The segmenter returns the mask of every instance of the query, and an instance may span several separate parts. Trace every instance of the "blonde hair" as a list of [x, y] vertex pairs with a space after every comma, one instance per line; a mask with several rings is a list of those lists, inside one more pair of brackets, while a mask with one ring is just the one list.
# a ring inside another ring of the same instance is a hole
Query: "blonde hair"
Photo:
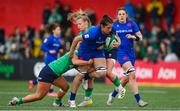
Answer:
[[75, 22], [79, 19], [83, 19], [83, 20], [88, 22], [88, 26], [92, 25], [91, 24], [91, 22], [86, 12], [85, 12], [80, 9], [80, 10], [69, 14], [68, 16], [68, 20], [72, 22]]

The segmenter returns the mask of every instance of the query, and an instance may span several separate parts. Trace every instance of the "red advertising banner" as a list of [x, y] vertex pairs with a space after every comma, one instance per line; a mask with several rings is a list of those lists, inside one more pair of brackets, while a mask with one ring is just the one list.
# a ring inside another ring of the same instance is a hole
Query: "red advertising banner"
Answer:
[[[180, 86], [180, 62], [161, 62], [155, 63], [140, 61], [136, 61], [135, 67], [136, 71], [136, 76], [138, 83], [146, 85], [166, 86]], [[118, 63], [116, 63], [114, 68], [113, 70], [114, 74], [115, 74], [120, 78], [121, 78], [124, 71]], [[110, 80], [109, 81], [106, 77], [105, 82], [106, 84], [111, 83]]]

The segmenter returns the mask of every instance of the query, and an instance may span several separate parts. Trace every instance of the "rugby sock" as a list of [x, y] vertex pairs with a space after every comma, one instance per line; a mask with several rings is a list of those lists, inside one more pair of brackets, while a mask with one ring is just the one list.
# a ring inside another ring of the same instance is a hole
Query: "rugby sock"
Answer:
[[91, 97], [92, 95], [93, 88], [87, 88], [89, 89], [85, 90], [85, 97]]
[[33, 79], [35, 80], [31, 80], [33, 81], [33, 85], [37, 85], [38, 84], [38, 80], [37, 79]]
[[137, 102], [138, 103], [141, 98], [139, 94], [140, 93], [134, 95], [134, 96]]
[[118, 85], [119, 87], [121, 83], [117, 76], [116, 77], [113, 81], [113, 84], [118, 87]]
[[123, 88], [120, 81], [117, 76], [116, 77], [113, 82], [116, 87], [117, 92], [118, 91], [121, 91]]
[[116, 96], [118, 93], [116, 90], [115, 88], [112, 94], [112, 97], [116, 97]]
[[60, 104], [61, 103], [61, 99], [60, 98], [56, 98], [55, 101], [56, 104]]
[[22, 98], [18, 98], [18, 104], [17, 102], [18, 105], [23, 104]]
[[71, 92], [70, 99], [72, 101], [74, 101], [76, 96], [76, 93]]

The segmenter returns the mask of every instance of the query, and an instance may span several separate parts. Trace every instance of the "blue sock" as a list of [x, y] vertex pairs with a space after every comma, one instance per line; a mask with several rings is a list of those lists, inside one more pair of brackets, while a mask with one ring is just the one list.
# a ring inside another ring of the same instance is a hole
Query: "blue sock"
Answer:
[[70, 99], [71, 101], [75, 100], [76, 94], [76, 93], [71, 92]]
[[36, 79], [33, 80], [33, 85], [37, 85], [38, 84], [38, 80]]
[[115, 98], [118, 93], [115, 89], [112, 94], [113, 98], [114, 96]]
[[51, 87], [48, 92], [51, 93], [54, 91], [53, 87], [52, 89]]
[[135, 94], [134, 96], [137, 102], [138, 103], [141, 98], [139, 94]]

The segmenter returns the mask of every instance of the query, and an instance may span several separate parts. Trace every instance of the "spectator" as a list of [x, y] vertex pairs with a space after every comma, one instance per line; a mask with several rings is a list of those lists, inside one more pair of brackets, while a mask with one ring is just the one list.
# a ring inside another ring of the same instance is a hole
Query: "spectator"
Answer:
[[51, 10], [50, 9], [49, 4], [47, 4], [44, 9], [43, 12], [43, 24], [46, 24], [44, 25], [48, 24], [48, 21], [51, 14]]
[[64, 40], [65, 44], [64, 45], [65, 51], [69, 51], [70, 47], [71, 44], [73, 40], [74, 34], [71, 27], [69, 27], [66, 31], [64, 35]]
[[158, 56], [159, 54], [158, 60], [163, 61], [165, 57], [167, 54], [167, 44], [166, 44], [163, 42], [161, 42], [159, 47]]
[[173, 35], [175, 35], [172, 45], [173, 49], [173, 53], [174, 51], [180, 59], [180, 24], [178, 24], [176, 30], [175, 34]]
[[168, 27], [168, 31], [170, 34], [170, 29], [174, 20], [175, 14], [175, 6], [172, 0], [167, 0], [167, 3], [165, 7], [164, 15], [166, 23], [167, 29]]
[[22, 59], [20, 53], [19, 52], [19, 48], [17, 42], [15, 38], [12, 38], [12, 43], [10, 49], [11, 47], [10, 52], [8, 55], [8, 58], [11, 59]]
[[24, 35], [22, 38], [22, 42], [20, 47], [21, 53], [24, 59], [29, 59], [30, 57], [30, 50], [31, 44], [29, 40], [27, 35]]
[[38, 58], [40, 55], [41, 50], [40, 49], [42, 43], [42, 39], [40, 39], [39, 34], [39, 32], [36, 32], [35, 35], [35, 37], [33, 41], [33, 46], [34, 44], [33, 51], [33, 56], [34, 58]]
[[86, 12], [90, 20], [92, 25], [95, 25], [96, 23], [96, 15], [94, 11], [95, 10], [89, 9], [87, 9]]
[[48, 23], [51, 24], [55, 22], [60, 24], [62, 21], [62, 16], [58, 13], [57, 12], [56, 8], [54, 8], [53, 7], [52, 12], [49, 18]]
[[4, 29], [0, 27], [0, 44], [4, 44], [5, 42], [5, 30]]
[[150, 32], [146, 29], [145, 24], [141, 23], [140, 25], [139, 23], [139, 27], [143, 36], [145, 37], [143, 38], [149, 38], [150, 34]]
[[136, 19], [138, 24], [141, 25], [139, 24], [144, 24], [145, 26], [146, 12], [146, 11], [142, 3], [140, 1], [137, 6], [136, 13]]
[[67, 29], [69, 27], [71, 27], [71, 22], [67, 20], [68, 15], [71, 11], [71, 9], [69, 5], [65, 5], [64, 8], [62, 15], [62, 19], [63, 17], [62, 22], [62, 28]]
[[58, 14], [62, 15], [64, 13], [63, 6], [60, 1], [61, 0], [56, 0], [54, 6], [54, 7], [56, 10]]
[[147, 12], [150, 13], [151, 23], [151, 25], [160, 25], [161, 17], [163, 13], [164, 9], [162, 2], [159, 0], [152, 0], [148, 3], [147, 8]]
[[178, 58], [176, 54], [170, 51], [169, 51], [167, 55], [165, 57], [164, 61], [167, 62], [173, 62], [178, 61]]
[[147, 49], [147, 53], [145, 55], [144, 59], [142, 60], [147, 61], [151, 61], [156, 62], [157, 61], [157, 57], [158, 57], [156, 53], [154, 53], [152, 46], [148, 46]]
[[160, 31], [160, 27], [156, 25], [154, 25], [151, 30], [149, 38], [147, 39], [152, 46], [153, 49], [156, 53], [158, 51], [159, 43], [158, 37], [157, 36]]
[[1, 43], [0, 44], [0, 59], [3, 59], [5, 54], [5, 45]]
[[139, 57], [141, 60], [145, 57], [147, 52], [148, 42], [146, 38], [145, 37], [141, 43], [140, 41], [140, 48], [139, 53]]
[[131, 1], [132, 0], [126, 0], [125, 6], [124, 6], [128, 13], [128, 15], [131, 19], [135, 19], [136, 14], [134, 6]]

